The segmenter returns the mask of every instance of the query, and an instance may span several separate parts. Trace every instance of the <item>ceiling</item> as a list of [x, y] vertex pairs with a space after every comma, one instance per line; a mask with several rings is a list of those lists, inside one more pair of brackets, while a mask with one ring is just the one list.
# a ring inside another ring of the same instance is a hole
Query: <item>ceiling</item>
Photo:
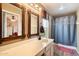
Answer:
[[57, 16], [70, 13], [75, 12], [79, 7], [79, 3], [42, 3], [42, 4], [45, 8], [48, 13], [54, 16]]

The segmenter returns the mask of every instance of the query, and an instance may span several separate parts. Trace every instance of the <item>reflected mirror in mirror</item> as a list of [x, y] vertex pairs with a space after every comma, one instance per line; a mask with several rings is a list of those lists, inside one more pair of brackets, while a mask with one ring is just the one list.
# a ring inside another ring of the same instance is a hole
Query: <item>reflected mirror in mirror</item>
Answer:
[[28, 30], [28, 34], [29, 36], [27, 37], [35, 36], [39, 35], [39, 15], [35, 13], [30, 11], [29, 13], [28, 11], [29, 20], [28, 24], [29, 22]]
[[[2, 32], [2, 38], [13, 36], [15, 37], [16, 36], [22, 35], [22, 33], [21, 33], [22, 31], [21, 31], [22, 29], [21, 29], [21, 22], [22, 21], [19, 15], [10, 13], [3, 11], [2, 14], [3, 17], [2, 17], [2, 30], [4, 31]], [[18, 29], [18, 26], [20, 26]], [[21, 32], [20, 32], [21, 31]]]

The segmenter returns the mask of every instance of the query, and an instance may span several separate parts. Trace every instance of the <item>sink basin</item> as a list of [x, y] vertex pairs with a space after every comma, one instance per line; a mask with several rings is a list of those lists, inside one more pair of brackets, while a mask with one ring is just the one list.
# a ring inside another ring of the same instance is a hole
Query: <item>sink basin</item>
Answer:
[[47, 39], [43, 39], [40, 41], [47, 43], [48, 43], [48, 40]]

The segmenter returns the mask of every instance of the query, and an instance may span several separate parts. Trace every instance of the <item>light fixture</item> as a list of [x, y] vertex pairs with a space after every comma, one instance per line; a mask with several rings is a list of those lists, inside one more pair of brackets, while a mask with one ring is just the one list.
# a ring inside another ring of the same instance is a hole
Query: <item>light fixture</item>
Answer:
[[30, 5], [33, 6], [32, 2]]
[[15, 16], [12, 16], [11, 21], [13, 22], [17, 21], [16, 20]]
[[65, 8], [62, 6], [60, 6], [59, 10], [63, 10]]
[[36, 3], [29, 3], [31, 4], [27, 4], [29, 5], [33, 8], [39, 11], [42, 9], [40, 5]]
[[43, 8], [39, 7], [39, 11]]
[[36, 3], [35, 6], [37, 9], [39, 7]]

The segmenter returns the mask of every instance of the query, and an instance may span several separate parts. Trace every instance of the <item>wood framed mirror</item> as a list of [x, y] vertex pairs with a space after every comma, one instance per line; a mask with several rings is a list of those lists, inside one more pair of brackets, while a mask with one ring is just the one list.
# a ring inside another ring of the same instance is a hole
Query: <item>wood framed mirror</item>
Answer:
[[39, 35], [39, 15], [30, 11], [28, 13], [28, 37], [35, 36]]
[[1, 4], [0, 3], [1, 7], [0, 11], [1, 10], [0, 16], [1, 14], [0, 19], [1, 17], [0, 23], [1, 21], [1, 31], [0, 29], [1, 36], [0, 36], [2, 40], [2, 41], [6, 41], [13, 40], [19, 38], [23, 38], [25, 35], [25, 30], [24, 26], [25, 28], [24, 22], [25, 24], [25, 14], [24, 16], [25, 12], [24, 13], [25, 9], [23, 6], [22, 6], [16, 3], [2, 3]]

